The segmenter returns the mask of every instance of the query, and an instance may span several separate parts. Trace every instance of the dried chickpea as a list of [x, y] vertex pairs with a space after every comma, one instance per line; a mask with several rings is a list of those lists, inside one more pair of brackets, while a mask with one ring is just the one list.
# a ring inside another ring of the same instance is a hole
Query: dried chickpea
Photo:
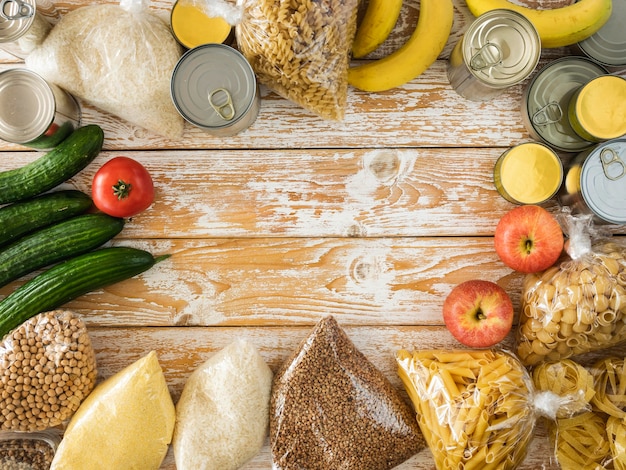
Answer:
[[38, 431], [59, 425], [69, 418], [95, 386], [97, 372], [94, 352], [85, 325], [73, 312], [66, 310], [55, 310], [37, 315], [28, 320], [5, 336], [0, 344], [0, 380], [3, 392], [0, 400], [0, 430], [21, 431]]

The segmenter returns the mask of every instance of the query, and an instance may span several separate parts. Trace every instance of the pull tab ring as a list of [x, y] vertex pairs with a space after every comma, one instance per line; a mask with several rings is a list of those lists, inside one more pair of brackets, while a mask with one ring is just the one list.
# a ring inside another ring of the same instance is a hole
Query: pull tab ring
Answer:
[[[600, 158], [604, 174], [608, 180], [615, 181], [623, 177], [626, 173], [626, 166], [624, 163], [619, 157], [616, 151], [610, 148], [604, 148], [600, 153]], [[616, 165], [621, 167], [621, 171], [617, 174], [611, 175], [609, 169], [611, 165], [615, 168]]]
[[563, 116], [563, 112], [558, 102], [554, 101], [551, 101], [536, 111], [532, 116], [532, 122], [536, 125], [543, 126], [556, 123], [560, 121]]
[[[35, 13], [35, 7], [21, 0], [0, 0], [0, 16], [1, 16], [8, 20], [17, 20], [25, 18], [31, 18]], [[17, 11], [13, 14], [6, 13], [11, 10], [11, 4], [17, 4]]]
[[[208, 96], [209, 102], [211, 106], [222, 119], [229, 121], [233, 119], [235, 115], [235, 111], [230, 93], [226, 89], [222, 88], [218, 88], [210, 92]], [[214, 101], [216, 96], [222, 96], [222, 102], [220, 103]]]
[[502, 63], [502, 53], [500, 47], [494, 43], [487, 42], [472, 56], [469, 64], [472, 69], [476, 71], [482, 70]]

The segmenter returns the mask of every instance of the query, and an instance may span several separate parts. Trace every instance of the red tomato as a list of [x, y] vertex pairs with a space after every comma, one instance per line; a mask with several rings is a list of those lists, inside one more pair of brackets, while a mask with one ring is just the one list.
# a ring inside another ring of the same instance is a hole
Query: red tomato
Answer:
[[152, 179], [145, 167], [135, 160], [127, 157], [119, 156], [108, 161], [95, 174], [92, 185], [92, 195], [94, 203], [98, 209], [107, 214], [116, 217], [130, 217], [148, 208], [154, 200], [154, 187]]

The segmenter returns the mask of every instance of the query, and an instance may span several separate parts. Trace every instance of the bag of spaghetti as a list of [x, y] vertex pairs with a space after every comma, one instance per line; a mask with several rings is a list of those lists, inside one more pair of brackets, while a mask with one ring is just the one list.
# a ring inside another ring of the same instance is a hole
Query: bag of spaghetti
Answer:
[[626, 470], [626, 367], [624, 359], [610, 357], [598, 361], [589, 369], [570, 359], [542, 363], [532, 369], [532, 376], [535, 388], [541, 392], [551, 392], [561, 397], [572, 397], [567, 406], [560, 410], [554, 420], [547, 423], [550, 440], [555, 451], [554, 458], [562, 470], [603, 469]]
[[437, 470], [478, 469], [515, 469], [524, 459], [538, 419], [542, 416], [554, 418], [561, 408], [571, 402], [571, 397], [561, 397], [551, 392], [536, 393], [531, 377], [526, 369], [516, 356], [509, 352], [498, 350], [433, 350], [415, 351], [399, 350], [396, 355], [399, 375], [414, 406], [420, 428], [433, 455]]
[[565, 214], [562, 223], [569, 237], [566, 248], [568, 258], [559, 264], [539, 273], [527, 275], [523, 282], [520, 319], [516, 337], [517, 354], [525, 365], [530, 366], [546, 361], [553, 361], [600, 349], [606, 348], [626, 340], [626, 244], [616, 238], [601, 234], [593, 225], [590, 218], [583, 216], [576, 217]]

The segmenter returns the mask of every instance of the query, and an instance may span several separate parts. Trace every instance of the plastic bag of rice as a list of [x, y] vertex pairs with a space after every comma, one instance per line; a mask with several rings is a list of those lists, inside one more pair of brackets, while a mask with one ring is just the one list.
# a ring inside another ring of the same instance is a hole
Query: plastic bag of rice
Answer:
[[61, 18], [40, 46], [29, 55], [25, 62], [27, 67], [81, 99], [103, 110], [160, 135], [170, 138], [177, 138], [182, 135], [184, 120], [175, 108], [170, 96], [170, 81], [172, 71], [182, 54], [182, 49], [173, 36], [167, 23], [149, 11], [142, 0], [121, 0], [120, 4], [96, 4], [84, 6], [71, 11]]
[[350, 469], [385, 470], [393, 468], [425, 448], [425, 443], [412, 409], [388, 380], [354, 345], [332, 316], [322, 319], [294, 353], [281, 367], [275, 376], [270, 405], [270, 443], [274, 470], [303, 469], [311, 470]]
[[173, 446], [177, 470], [235, 470], [252, 458], [261, 450], [267, 435], [269, 415], [269, 402], [272, 380], [272, 372], [253, 345], [243, 340], [238, 340], [220, 350], [194, 371], [186, 383], [176, 408], [176, 424], [173, 441]]
[[52, 462], [51, 470], [73, 470], [84, 469], [94, 470], [131, 469], [154, 470], [159, 468], [167, 452], [173, 434], [175, 422], [175, 408], [155, 351], [151, 352], [99, 384], [85, 400], [71, 419]]
[[260, 82], [283, 97], [292, 101], [326, 119], [340, 120], [344, 117], [347, 98], [348, 81], [347, 76], [352, 42], [356, 31], [358, 0], [328, 0], [324, 1], [306, 0], [293, 1], [275, 0], [243, 0], [239, 3], [243, 8], [242, 19], [235, 28], [238, 47], [250, 63]]

